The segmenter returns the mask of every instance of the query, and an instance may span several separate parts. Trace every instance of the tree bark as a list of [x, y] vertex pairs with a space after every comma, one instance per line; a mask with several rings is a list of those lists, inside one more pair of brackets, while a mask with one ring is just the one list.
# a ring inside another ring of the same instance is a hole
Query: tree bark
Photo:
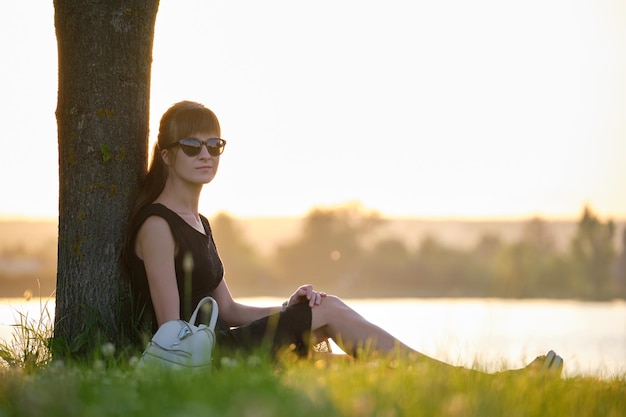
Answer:
[[64, 351], [85, 353], [103, 340], [121, 342], [124, 333], [120, 320], [124, 305], [120, 258], [126, 222], [139, 180], [146, 170], [148, 146], [149, 98], [153, 37], [159, 0], [54, 0], [56, 33], [57, 37], [59, 74], [57, 116], [59, 156], [59, 229], [55, 329], [55, 343], [63, 343]]

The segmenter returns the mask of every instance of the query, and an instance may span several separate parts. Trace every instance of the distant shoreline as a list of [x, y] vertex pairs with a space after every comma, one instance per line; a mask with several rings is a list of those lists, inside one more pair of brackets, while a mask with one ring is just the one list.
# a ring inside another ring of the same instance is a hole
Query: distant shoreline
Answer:
[[[0, 296], [20, 298], [26, 289], [36, 297], [40, 294], [47, 296], [53, 294], [56, 287], [57, 250], [58, 240], [58, 226], [56, 221], [38, 221], [31, 219], [27, 221], [14, 221], [0, 220]], [[385, 218], [385, 223], [378, 227], [362, 241], [364, 248], [384, 239], [401, 240], [410, 252], [417, 249], [425, 238], [433, 238], [445, 247], [471, 251], [485, 236], [494, 236], [507, 245], [521, 240], [531, 219], [517, 221], [509, 220], [427, 220], [416, 218], [403, 218], [391, 219]], [[232, 218], [235, 224], [241, 231], [244, 239], [264, 258], [271, 259], [278, 248], [292, 244], [301, 236], [304, 218]], [[408, 295], [412, 297], [431, 298], [450, 297], [458, 294], [427, 288], [397, 288], [395, 292], [389, 288], [378, 288], [374, 283], [370, 283], [367, 292], [354, 294], [356, 299], [375, 295], [386, 298], [395, 298]], [[572, 238], [576, 232], [579, 220], [541, 220], [557, 251], [567, 252]], [[266, 288], [270, 294], [260, 293], [258, 285], [247, 293], [244, 287], [244, 278], [236, 296], [269, 296], [282, 288]], [[621, 239], [626, 225], [625, 221], [615, 221], [615, 248], [619, 254], [623, 251]], [[220, 237], [216, 230], [215, 237], [218, 248], [220, 247]], [[468, 293], [462, 292], [459, 297], [473, 297]]]
[[[556, 247], [560, 250], [566, 250], [575, 231], [580, 219], [550, 219], [539, 217], [531, 217], [524, 219], [477, 219], [406, 217], [380, 217], [385, 223], [372, 235], [372, 239], [389, 236], [403, 240], [410, 247], [416, 247], [424, 237], [433, 237], [446, 246], [466, 249], [477, 243], [478, 239], [488, 234], [497, 236], [507, 243], [520, 239], [525, 226], [534, 218], [542, 221], [554, 238]], [[246, 238], [264, 255], [271, 253], [279, 244], [286, 243], [298, 237], [304, 217], [231, 217], [240, 226]], [[0, 251], [22, 245], [26, 249], [35, 247], [42, 244], [49, 245], [52, 240], [56, 241], [58, 234], [58, 223], [56, 219], [39, 220], [35, 218], [16, 220], [10, 220], [0, 217]], [[612, 219], [616, 225], [615, 244], [617, 249], [621, 251], [621, 233], [626, 224], [626, 219]]]

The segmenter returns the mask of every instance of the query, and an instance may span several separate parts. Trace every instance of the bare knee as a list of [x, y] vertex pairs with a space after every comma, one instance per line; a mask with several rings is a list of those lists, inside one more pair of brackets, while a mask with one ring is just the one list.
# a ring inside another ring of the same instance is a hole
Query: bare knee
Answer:
[[350, 309], [344, 301], [338, 297], [333, 295], [329, 295], [325, 297], [321, 305], [323, 308], [324, 312], [332, 317], [336, 316], [335, 315], [344, 313]]
[[348, 315], [354, 313], [339, 297], [333, 295], [329, 295], [323, 299], [322, 303], [318, 306], [313, 307], [312, 312], [312, 328], [314, 331], [325, 328], [343, 319]]

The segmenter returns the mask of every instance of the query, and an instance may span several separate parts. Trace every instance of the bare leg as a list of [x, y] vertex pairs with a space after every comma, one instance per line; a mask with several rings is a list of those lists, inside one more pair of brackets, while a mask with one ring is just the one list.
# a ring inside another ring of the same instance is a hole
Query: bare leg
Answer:
[[[400, 358], [422, 363], [431, 366], [436, 366], [443, 371], [458, 371], [468, 373], [483, 373], [477, 371], [451, 365], [423, 354], [407, 346], [383, 329], [368, 321], [348, 306], [340, 298], [333, 296], [327, 296], [321, 305], [312, 308], [312, 331], [317, 340], [331, 338], [348, 354], [356, 358], [359, 353], [372, 353], [393, 354]], [[507, 371], [503, 372], [509, 374], [535, 372], [541, 372], [547, 356], [540, 356], [526, 367], [518, 370]], [[562, 359], [560, 367], [549, 371], [554, 375], [560, 375], [562, 364]]]
[[340, 346], [343, 351], [354, 357], [361, 351], [365, 353], [371, 353], [396, 354], [400, 357], [421, 361], [427, 363], [440, 365], [451, 368], [459, 369], [453, 366], [427, 356], [412, 349], [378, 326], [368, 321], [348, 306], [340, 298], [333, 296], [327, 296], [320, 305], [312, 308], [312, 330], [315, 336], [319, 340], [331, 338]]

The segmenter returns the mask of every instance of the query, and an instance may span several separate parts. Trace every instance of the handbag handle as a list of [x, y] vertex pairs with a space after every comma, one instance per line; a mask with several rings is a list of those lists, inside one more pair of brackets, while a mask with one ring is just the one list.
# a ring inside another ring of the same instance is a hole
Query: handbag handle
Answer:
[[211, 330], [214, 330], [217, 321], [218, 315], [218, 305], [214, 298], [207, 296], [200, 300], [191, 317], [189, 322], [191, 325], [195, 325], [198, 313], [201, 308], [205, 303], [210, 302], [212, 303], [212, 308], [210, 321], [207, 327]]

